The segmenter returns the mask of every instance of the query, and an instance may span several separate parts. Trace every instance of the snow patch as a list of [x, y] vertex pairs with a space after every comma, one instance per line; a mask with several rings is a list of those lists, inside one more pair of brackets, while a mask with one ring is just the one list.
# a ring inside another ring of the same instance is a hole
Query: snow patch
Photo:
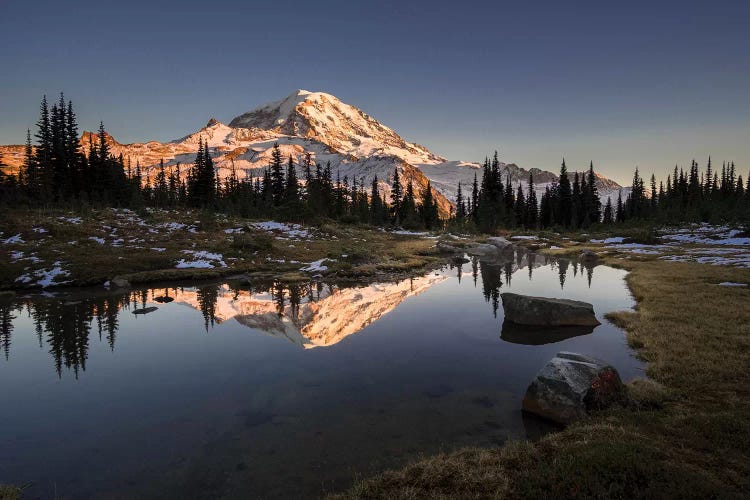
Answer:
[[323, 265], [323, 262], [328, 261], [335, 262], [335, 259], [322, 258], [322, 259], [312, 262], [307, 266], [300, 269], [301, 271], [312, 272], [317, 272], [324, 271], [328, 270], [328, 266]]
[[226, 263], [224, 262], [222, 254], [207, 252], [209, 251], [203, 251], [183, 250], [182, 253], [191, 255], [193, 260], [180, 259], [176, 265], [176, 268], [202, 268], [227, 267]]
[[26, 242], [21, 238], [21, 233], [19, 233], [4, 240], [0, 240], [3, 244], [22, 244]]

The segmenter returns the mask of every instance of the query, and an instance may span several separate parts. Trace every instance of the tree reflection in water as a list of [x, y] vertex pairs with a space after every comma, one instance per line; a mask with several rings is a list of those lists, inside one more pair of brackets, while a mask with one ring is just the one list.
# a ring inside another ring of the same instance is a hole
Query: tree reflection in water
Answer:
[[[110, 349], [114, 352], [120, 321], [119, 314], [123, 311], [133, 311], [153, 302], [162, 305], [187, 292], [193, 295], [196, 301], [190, 305], [200, 310], [206, 332], [222, 319], [217, 319], [217, 302], [221, 296], [226, 297], [227, 290], [236, 301], [243, 294], [267, 294], [277, 315], [292, 323], [299, 330], [309, 328], [311, 309], [299, 307], [304, 302], [315, 303], [344, 289], [337, 286], [316, 281], [286, 284], [278, 281], [266, 281], [248, 285], [230, 284], [213, 284], [187, 288], [183, 287], [159, 288], [120, 292], [104, 292], [93, 295], [71, 295], [66, 298], [32, 297], [0, 301], [0, 347], [6, 360], [10, 359], [14, 322], [25, 312], [34, 324], [41, 349], [46, 344], [59, 378], [65, 368], [73, 372], [76, 378], [86, 369], [91, 333], [95, 329], [100, 341], [106, 341]], [[565, 286], [567, 273], [571, 263], [566, 260], [556, 260], [520, 250], [500, 259], [484, 260], [474, 256], [468, 261], [458, 259], [447, 267], [455, 270], [458, 280], [462, 278], [464, 261], [470, 264], [474, 286], [481, 275], [483, 295], [497, 318], [502, 287], [510, 287], [513, 274], [524, 267], [528, 267], [528, 276], [531, 281], [534, 268], [551, 265], [557, 267], [561, 289]], [[572, 273], [574, 278], [579, 274], [585, 276], [590, 288], [593, 275], [593, 266], [572, 262]], [[408, 284], [411, 291], [415, 290], [414, 279]]]

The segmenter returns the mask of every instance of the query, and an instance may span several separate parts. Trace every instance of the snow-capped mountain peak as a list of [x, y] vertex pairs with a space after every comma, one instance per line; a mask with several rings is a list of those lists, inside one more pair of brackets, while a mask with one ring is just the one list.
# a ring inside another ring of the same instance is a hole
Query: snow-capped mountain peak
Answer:
[[333, 152], [346, 155], [354, 159], [362, 159], [374, 156], [393, 156], [411, 164], [424, 163], [438, 163], [446, 161], [420, 145], [407, 142], [391, 129], [357, 108], [344, 103], [334, 96], [323, 92], [312, 92], [304, 90], [297, 90], [285, 98], [259, 107], [235, 118], [229, 123], [230, 127], [255, 128], [274, 131], [282, 134], [307, 138], [326, 144]]

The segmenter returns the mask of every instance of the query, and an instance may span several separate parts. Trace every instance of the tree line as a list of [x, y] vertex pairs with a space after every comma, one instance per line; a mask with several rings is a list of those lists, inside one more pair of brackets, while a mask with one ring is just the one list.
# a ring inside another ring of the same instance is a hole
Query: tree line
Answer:
[[475, 176], [468, 195], [462, 185], [458, 184], [455, 212], [448, 225], [488, 233], [511, 228], [536, 229], [556, 228], [571, 229], [587, 228], [595, 224], [608, 225], [632, 221], [666, 223], [722, 221], [746, 221], [750, 219], [750, 178], [745, 181], [737, 172], [733, 162], [723, 164], [720, 172], [713, 168], [710, 156], [705, 169], [701, 171], [696, 161], [692, 161], [688, 172], [675, 166], [673, 173], [657, 186], [656, 176], [652, 174], [648, 187], [636, 167], [630, 191], [623, 198], [621, 189], [614, 201], [610, 196], [602, 207], [592, 161], [587, 172], [570, 174], [563, 159], [558, 180], [546, 186], [538, 201], [533, 176], [530, 172], [525, 189], [519, 181], [515, 188], [509, 171], [503, 171], [496, 151], [491, 160], [487, 158], [483, 164], [481, 182]]
[[291, 155], [285, 159], [278, 144], [274, 145], [269, 163], [260, 177], [239, 176], [232, 159], [229, 176], [221, 180], [208, 144], [201, 137], [193, 165], [165, 165], [163, 159], [157, 167], [144, 171], [138, 161], [133, 166], [129, 158], [113, 154], [102, 122], [96, 134], [88, 133], [88, 150], [81, 147], [74, 104], [61, 93], [58, 101], [50, 106], [45, 95], [42, 99], [35, 134], [27, 130], [23, 164], [18, 177], [0, 174], [0, 204], [11, 206], [91, 206], [178, 208], [187, 207], [232, 213], [247, 217], [265, 217], [306, 222], [327, 219], [385, 227], [434, 230], [446, 227], [488, 233], [504, 228], [587, 228], [594, 224], [614, 224], [629, 221], [653, 221], [661, 223], [693, 221], [749, 220], [750, 216], [750, 181], [737, 174], [734, 163], [724, 163], [720, 171], [712, 166], [711, 158], [702, 172], [694, 160], [688, 172], [678, 168], [658, 185], [653, 174], [648, 187], [636, 168], [630, 192], [601, 204], [593, 161], [586, 172], [570, 174], [563, 159], [558, 180], [546, 186], [538, 200], [532, 172], [524, 188], [521, 182], [513, 183], [509, 171], [503, 169], [497, 153], [483, 163], [480, 182], [475, 174], [472, 186], [458, 185], [455, 206], [449, 217], [442, 218], [430, 182], [417, 193], [411, 179], [403, 182], [397, 166], [391, 176], [389, 193], [382, 192], [377, 175], [367, 184], [364, 178], [333, 177], [331, 166], [314, 162], [309, 152], [298, 162]]

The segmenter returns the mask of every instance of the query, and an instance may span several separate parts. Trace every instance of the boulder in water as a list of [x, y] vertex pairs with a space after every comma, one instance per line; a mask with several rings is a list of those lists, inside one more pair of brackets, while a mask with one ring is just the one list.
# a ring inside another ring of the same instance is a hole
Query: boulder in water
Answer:
[[501, 293], [506, 321], [510, 321], [516, 324], [538, 326], [596, 326], [601, 324], [596, 318], [592, 304], [576, 300], [529, 296], [511, 293]]
[[487, 243], [494, 246], [500, 250], [506, 250], [512, 248], [513, 244], [512, 242], [503, 237], [491, 237], [487, 239]]
[[556, 357], [550, 360], [537, 375], [527, 390], [522, 405], [523, 411], [565, 425], [587, 416], [590, 411], [604, 408], [626, 400], [626, 392], [616, 369], [602, 361], [585, 355], [568, 352], [559, 352]]

